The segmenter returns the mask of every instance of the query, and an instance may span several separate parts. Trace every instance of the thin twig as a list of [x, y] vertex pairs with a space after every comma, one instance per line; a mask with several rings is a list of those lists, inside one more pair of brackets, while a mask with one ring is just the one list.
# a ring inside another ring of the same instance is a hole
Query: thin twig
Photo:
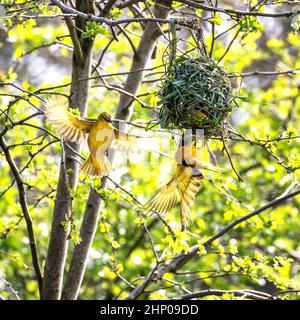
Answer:
[[222, 296], [225, 294], [231, 294], [234, 296], [242, 297], [255, 300], [267, 300], [271, 298], [271, 295], [266, 294], [266, 293], [253, 290], [247, 290], [249, 289], [243, 290], [224, 290], [206, 289], [208, 290], [198, 291], [200, 292], [195, 292], [181, 296], [176, 299], [183, 300], [188, 300], [198, 298], [202, 298], [208, 296], [214, 295], [215, 296]]
[[227, 155], [231, 166], [233, 170], [238, 178], [238, 181], [243, 182], [243, 180], [237, 170], [236, 170], [232, 160], [228, 149], [225, 141], [223, 135], [222, 136], [223, 147]]
[[16, 165], [12, 157], [11, 156], [3, 136], [0, 139], [0, 145], [2, 149], [6, 159], [15, 178], [17, 184], [19, 195], [20, 202], [22, 210], [26, 223], [28, 235], [30, 242], [32, 261], [36, 277], [38, 283], [39, 291], [41, 294], [42, 286], [42, 275], [38, 259], [37, 247], [33, 228], [32, 221], [29, 211], [26, 198], [24, 185]]

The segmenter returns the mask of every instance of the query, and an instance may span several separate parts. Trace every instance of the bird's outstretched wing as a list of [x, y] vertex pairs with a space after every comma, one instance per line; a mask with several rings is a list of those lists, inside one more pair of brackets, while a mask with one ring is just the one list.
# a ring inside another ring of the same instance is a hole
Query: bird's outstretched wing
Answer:
[[173, 177], [169, 183], [163, 187], [158, 190], [150, 200], [146, 203], [145, 208], [146, 212], [153, 211], [161, 215], [166, 213], [170, 210], [175, 207], [178, 202], [182, 203], [181, 204], [181, 215], [183, 221], [186, 217], [190, 217], [190, 206], [194, 200], [199, 190], [203, 176], [202, 174], [193, 168], [184, 166], [178, 165], [175, 173]]
[[60, 96], [59, 97], [51, 98], [46, 101], [45, 106], [45, 114], [48, 122], [52, 125], [57, 132], [65, 138], [71, 141], [79, 143], [86, 138], [89, 132], [92, 125], [96, 120], [92, 120], [84, 119], [80, 117], [74, 115], [66, 109], [66, 99]]
[[112, 148], [114, 148], [120, 151], [129, 152], [127, 151], [135, 152], [139, 152], [141, 151], [141, 147], [138, 142], [138, 139], [142, 139], [141, 137], [134, 135], [132, 135], [114, 128], [115, 134], [115, 139]]
[[164, 186], [157, 190], [157, 191], [151, 199], [145, 204], [144, 208], [147, 214], [151, 211], [153, 211], [161, 215], [162, 215], [166, 213], [170, 210], [175, 207], [177, 203], [180, 199], [180, 195], [177, 183], [177, 179], [173, 178], [168, 184]]

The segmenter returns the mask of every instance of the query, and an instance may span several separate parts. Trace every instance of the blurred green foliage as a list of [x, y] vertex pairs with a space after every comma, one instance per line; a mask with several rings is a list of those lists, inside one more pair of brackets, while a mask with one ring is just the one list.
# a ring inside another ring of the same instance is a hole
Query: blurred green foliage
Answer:
[[[299, 186], [300, 180], [299, 124], [300, 106], [300, 74], [295, 73], [273, 76], [235, 77], [235, 85], [239, 92], [239, 109], [232, 116], [233, 131], [228, 146], [232, 159], [244, 182], [238, 181], [222, 148], [222, 141], [209, 140], [209, 147], [216, 157], [218, 166], [229, 170], [222, 174], [206, 172], [203, 186], [192, 208], [193, 221], [186, 232], [180, 232], [179, 209], [172, 210], [165, 218], [177, 236], [175, 240], [161, 221], [156, 222], [149, 230], [155, 251], [161, 257], [168, 259], [196, 244], [200, 245], [200, 253], [176, 273], [168, 273], [160, 280], [152, 284], [141, 297], [148, 299], [166, 299], [183, 295], [183, 289], [194, 291], [207, 288], [230, 290], [250, 288], [266, 292], [300, 288], [300, 231], [299, 198], [294, 198], [283, 205], [268, 210], [244, 222], [217, 241], [207, 250], [201, 246], [203, 242], [231, 222], [283, 194], [293, 186]], [[1, 132], [8, 125], [5, 138], [26, 186], [26, 192], [37, 241], [40, 263], [44, 265], [49, 237], [61, 152], [60, 142], [41, 128], [54, 132], [44, 121], [43, 116], [39, 115], [11, 128], [8, 117], [16, 123], [36, 112], [43, 105], [36, 95], [42, 98], [54, 93], [69, 94], [70, 76], [61, 76], [56, 68], [57, 76], [48, 80], [46, 72], [41, 82], [14, 66], [30, 62], [29, 68], [39, 68], [41, 63], [36, 57], [43, 57], [43, 64], [60, 66], [62, 61], [71, 61], [72, 52], [68, 49], [72, 44], [66, 28], [61, 19], [11, 19], [8, 28], [8, 41], [13, 49], [13, 56], [6, 71], [0, 67], [0, 82], [15, 83], [20, 89], [2, 84], [0, 101], [2, 113], [0, 119]], [[99, 190], [105, 203], [101, 211], [100, 221], [90, 254], [80, 295], [80, 299], [124, 298], [131, 290], [123, 278], [136, 286], [157, 264], [152, 245], [144, 231], [143, 224], [149, 225], [155, 217], [141, 217], [136, 209], [140, 207], [131, 196], [111, 183], [107, 190]], [[7, 280], [23, 299], [37, 299], [38, 289], [31, 263], [30, 249], [25, 225], [14, 180], [3, 154], [0, 155], [0, 293], [4, 298], [15, 299], [14, 295], [1, 279]], [[268, 34], [267, 42], [262, 22], [255, 18], [245, 17], [227, 34], [232, 38], [240, 27], [240, 32], [220, 64], [232, 75], [255, 70], [264, 61], [273, 71], [300, 68], [300, 37], [291, 28], [282, 39]], [[117, 161], [114, 166], [117, 170], [111, 177], [144, 204], [155, 190], [167, 182], [173, 165], [172, 159], [160, 156], [156, 161], [148, 163], [147, 159], [155, 154], [144, 152], [139, 158], [122, 164]], [[128, 72], [132, 56], [132, 50], [127, 38], [121, 33], [117, 41], [113, 41], [107, 50], [101, 64], [104, 74]], [[72, 230], [69, 253], [80, 240], [79, 228], [90, 186], [99, 187], [99, 181], [80, 174], [78, 187], [74, 193]], [[115, 90], [107, 90], [98, 79], [91, 82], [88, 117], [96, 117], [100, 111], [115, 112], [119, 97]], [[138, 93], [145, 105], [155, 107], [155, 92], [152, 87], [165, 69], [161, 64], [167, 42], [159, 41], [156, 55], [149, 63], [149, 68], [158, 67], [147, 73]], [[87, 36], [95, 36], [95, 60], [99, 57], [112, 36], [104, 27], [90, 23], [85, 31]], [[144, 108], [135, 101], [132, 120], [150, 121], [155, 115], [152, 110]], [[228, 41], [221, 37], [214, 42], [213, 59], [218, 61], [227, 49]], [[142, 30], [140, 24], [130, 24], [127, 28], [133, 44], [137, 46]], [[126, 74], [104, 78], [108, 83], [123, 84]], [[39, 7], [43, 15], [57, 13], [57, 8]], [[224, 22], [218, 14], [209, 21], [221, 27]], [[49, 47], [47, 52], [35, 48], [57, 41], [60, 43]], [[208, 48], [213, 44], [209, 33], [206, 38]], [[194, 39], [189, 38], [186, 49], [192, 48]], [[131, 128], [134, 132], [145, 133], [142, 129]], [[227, 294], [217, 299], [233, 299]], [[291, 294], [285, 294], [285, 298], [296, 298]], [[120, 16], [115, 10], [113, 17]]]

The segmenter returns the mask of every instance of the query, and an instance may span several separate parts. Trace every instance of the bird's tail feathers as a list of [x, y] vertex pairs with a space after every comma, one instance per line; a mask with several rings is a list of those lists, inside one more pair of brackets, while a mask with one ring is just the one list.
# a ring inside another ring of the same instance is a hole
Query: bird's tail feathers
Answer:
[[100, 158], [102, 159], [96, 159], [96, 157], [92, 157], [92, 155], [90, 155], [83, 164], [81, 168], [82, 171], [88, 175], [93, 176], [97, 176], [101, 177], [106, 176], [111, 172], [112, 168], [111, 169], [111, 164], [109, 160], [106, 155], [102, 155], [104, 156]]
[[185, 190], [182, 190], [182, 194], [180, 212], [181, 216], [182, 230], [186, 229], [185, 228], [189, 223], [189, 222], [193, 223], [193, 219], [191, 213], [190, 208], [195, 199], [196, 196], [199, 191], [200, 188], [204, 177], [201, 173], [200, 174], [196, 174], [192, 176], [190, 181], [187, 186]]

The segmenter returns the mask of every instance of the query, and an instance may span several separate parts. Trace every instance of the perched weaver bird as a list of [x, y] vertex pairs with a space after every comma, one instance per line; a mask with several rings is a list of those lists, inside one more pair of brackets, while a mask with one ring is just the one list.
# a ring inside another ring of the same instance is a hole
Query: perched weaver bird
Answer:
[[107, 175], [111, 172], [112, 168], [111, 164], [108, 158], [108, 149], [111, 147], [114, 140], [118, 142], [125, 142], [130, 149], [130, 144], [133, 144], [135, 137], [120, 131], [112, 125], [112, 119], [109, 113], [105, 112], [100, 113], [97, 119], [88, 119], [77, 116], [68, 111], [66, 107], [66, 99], [62, 97], [55, 97], [47, 100], [45, 104], [45, 114], [48, 121], [62, 137], [70, 141], [78, 143], [87, 138], [90, 154], [80, 169], [88, 175], [102, 177]]
[[148, 201], [144, 207], [147, 213], [151, 211], [155, 212], [159, 215], [164, 215], [178, 204], [180, 202], [180, 210], [182, 230], [185, 230], [187, 218], [191, 219], [190, 207], [200, 189], [204, 177], [201, 171], [204, 169], [213, 170], [209, 166], [203, 165], [203, 155], [205, 152], [205, 148], [206, 142], [204, 141], [200, 148], [196, 148], [195, 143], [192, 137], [187, 136], [182, 139], [179, 147], [175, 155], [175, 159], [177, 164], [176, 169], [170, 181], [164, 186], [157, 190], [153, 197]]

